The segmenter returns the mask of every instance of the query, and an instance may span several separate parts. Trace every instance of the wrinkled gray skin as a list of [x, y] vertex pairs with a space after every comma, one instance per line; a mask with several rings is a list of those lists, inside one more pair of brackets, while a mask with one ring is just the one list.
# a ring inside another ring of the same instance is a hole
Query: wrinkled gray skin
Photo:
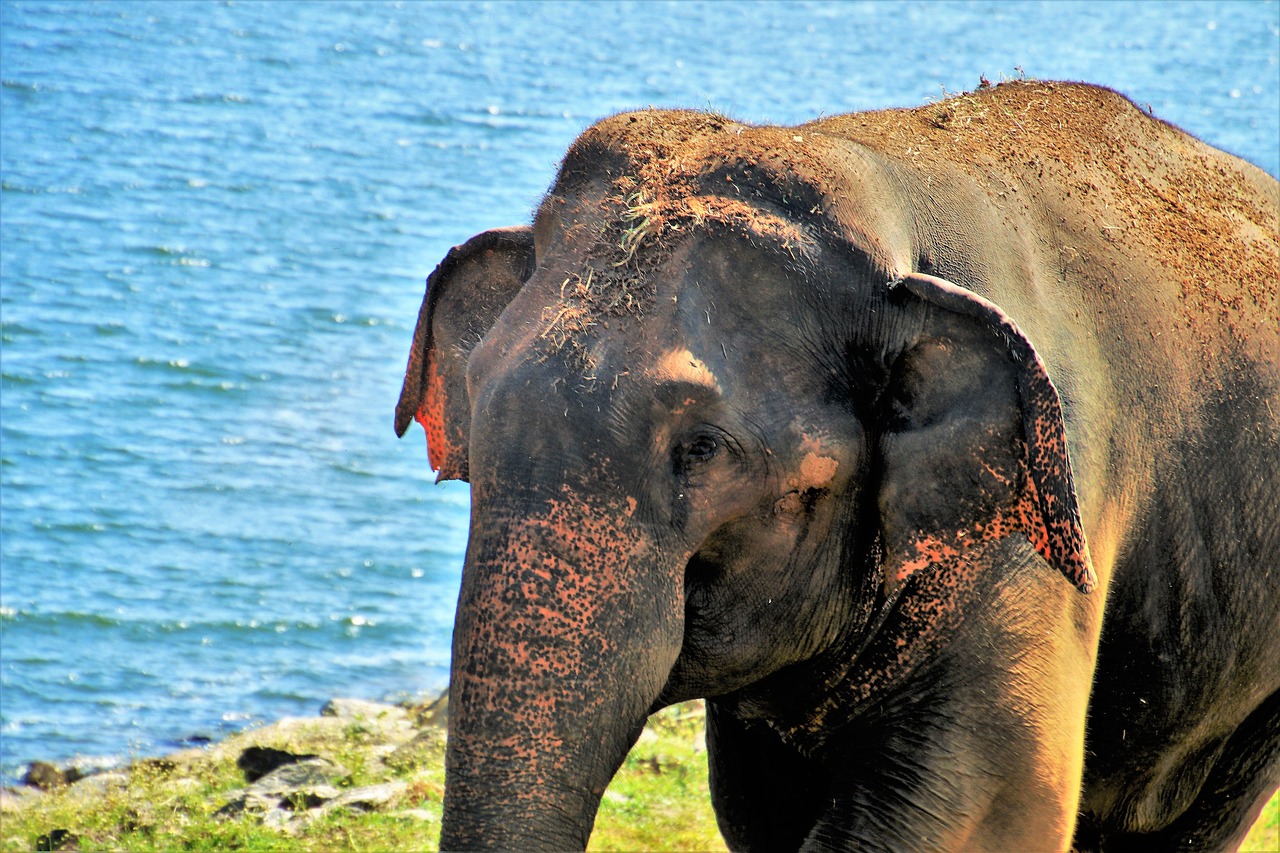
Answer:
[[1017, 83], [911, 112], [842, 117], [798, 128], [751, 128], [706, 114], [647, 112], [613, 117], [588, 130], [570, 151], [532, 226], [488, 232], [453, 250], [429, 281], [396, 421], [401, 433], [414, 416], [425, 425], [433, 467], [472, 484], [472, 523], [455, 630], [443, 849], [571, 849], [585, 846], [602, 792], [653, 709], [707, 696], [712, 797], [724, 837], [735, 850], [909, 850], [1218, 849], [1237, 844], [1280, 779], [1280, 325], [1276, 305], [1277, 182], [1145, 115], [1111, 92], [1082, 86]]

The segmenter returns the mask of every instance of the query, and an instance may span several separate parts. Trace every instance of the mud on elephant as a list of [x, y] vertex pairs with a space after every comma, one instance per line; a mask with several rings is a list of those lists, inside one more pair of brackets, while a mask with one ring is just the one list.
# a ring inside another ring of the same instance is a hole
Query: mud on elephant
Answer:
[[1280, 779], [1280, 316], [1277, 293], [1280, 190], [1273, 178], [1148, 116], [1112, 91], [1076, 84], [1012, 83], [917, 109], [846, 115], [792, 128], [746, 126], [712, 114], [654, 111], [617, 115], [588, 128], [570, 149], [531, 226], [489, 231], [452, 250], [429, 280], [395, 421], [401, 434], [414, 417], [425, 426], [432, 467], [471, 484], [472, 518], [454, 636], [443, 848], [569, 849], [586, 845], [601, 795], [652, 710], [706, 696], [712, 799], [725, 840], [736, 850], [1219, 848], [1236, 844]]

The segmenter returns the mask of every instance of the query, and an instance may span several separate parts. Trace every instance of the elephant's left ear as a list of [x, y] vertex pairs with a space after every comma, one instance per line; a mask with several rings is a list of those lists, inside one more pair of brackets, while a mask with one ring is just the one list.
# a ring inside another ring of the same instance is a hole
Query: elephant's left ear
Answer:
[[412, 419], [421, 422], [427, 435], [429, 462], [441, 479], [468, 479], [467, 447], [470, 428], [470, 404], [466, 389], [466, 362], [473, 348], [492, 326], [507, 304], [514, 298], [529, 275], [534, 255], [532, 229], [526, 225], [484, 232], [453, 248], [429, 276], [413, 339], [395, 417], [396, 435], [403, 435]]
[[[934, 490], [931, 498], [950, 505], [939, 513], [956, 516], [958, 536], [929, 529], [919, 505], [905, 515], [911, 532], [894, 568], [897, 583], [941, 553], [960, 551], [975, 536], [991, 539], [1021, 531], [1048, 563], [1063, 573], [1082, 593], [1091, 591], [1096, 581], [1079, 513], [1059, 396], [1038, 353], [1012, 320], [998, 306], [971, 291], [932, 275], [913, 273], [891, 282], [930, 306], [924, 339], [902, 358], [906, 366], [906, 432], [930, 434], [926, 444], [902, 436], [901, 447], [914, 457], [902, 472], [910, 481], [900, 488]], [[1007, 496], [985, 501], [972, 492], [983, 491]]]

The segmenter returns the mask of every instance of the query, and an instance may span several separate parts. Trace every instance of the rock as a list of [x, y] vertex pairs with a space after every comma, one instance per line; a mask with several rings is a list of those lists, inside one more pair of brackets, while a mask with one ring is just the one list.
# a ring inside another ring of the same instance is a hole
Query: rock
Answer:
[[350, 770], [322, 757], [311, 756], [298, 761], [284, 765], [257, 780], [248, 790], [250, 794], [283, 796], [292, 791], [315, 786], [333, 786], [350, 775]]
[[231, 799], [213, 813], [214, 820], [223, 820], [234, 819], [238, 817], [246, 811], [246, 799], [242, 792], [234, 792], [227, 792], [231, 795]]
[[425, 765], [431, 759], [443, 753], [447, 739], [445, 732], [438, 727], [429, 727], [422, 730], [411, 740], [396, 749], [383, 759], [385, 765], [397, 771], [404, 771]]
[[443, 728], [447, 727], [448, 713], [448, 701], [449, 695], [447, 689], [435, 699], [420, 705], [413, 706], [409, 711], [413, 716], [414, 724], [421, 729], [429, 726]]
[[296, 812], [301, 812], [320, 807], [343, 796], [337, 788], [326, 785], [316, 785], [296, 789], [285, 793], [281, 801], [283, 807]]
[[297, 744], [306, 744], [309, 749], [320, 752], [324, 743], [344, 738], [344, 730], [350, 723], [336, 718], [308, 717], [284, 717], [272, 724], [247, 730], [233, 738], [217, 743], [206, 749], [198, 750], [186, 750], [165, 757], [181, 765], [204, 761], [219, 762], [240, 754], [247, 748], [257, 747], [267, 749], [280, 745], [284, 746], [293, 745], [297, 751], [303, 749]]
[[392, 722], [409, 719], [408, 711], [400, 706], [352, 698], [333, 698], [323, 706], [320, 712], [322, 717], [335, 717], [346, 720], [354, 720]]
[[164, 757], [163, 761], [174, 765], [175, 769], [182, 768], [188, 768], [194, 764], [209, 760], [213, 754], [210, 750], [202, 748], [190, 748], [171, 753]]
[[22, 781], [23, 784], [43, 791], [50, 791], [75, 782], [82, 778], [84, 774], [76, 768], [62, 770], [47, 762], [37, 761], [31, 764]]
[[329, 701], [322, 710], [322, 721], [340, 721], [342, 726], [341, 736], [348, 742], [363, 743], [391, 742], [398, 745], [412, 738], [415, 730], [408, 711], [404, 707], [355, 699], [338, 698]]
[[93, 774], [78, 780], [68, 788], [67, 796], [78, 799], [99, 799], [114, 790], [122, 790], [127, 788], [130, 782], [129, 774], [119, 771]]
[[375, 776], [379, 775], [388, 776], [394, 771], [387, 763], [388, 759], [409, 740], [396, 738], [394, 742], [377, 744], [369, 747], [365, 753], [365, 768], [366, 774]]
[[280, 739], [287, 740], [323, 737], [340, 736], [349, 721], [334, 717], [284, 717], [274, 723], [256, 730], [252, 733], [255, 739]]
[[306, 812], [338, 798], [342, 792], [335, 786], [350, 775], [349, 769], [321, 757], [309, 756], [280, 766], [258, 779], [246, 789], [232, 793], [230, 800], [215, 813], [216, 818], [235, 818], [244, 813], [268, 814], [281, 809], [293, 813]]
[[229, 801], [214, 813], [214, 819], [235, 819], [246, 813], [253, 814], [263, 814], [279, 806], [280, 802], [279, 798], [271, 796], [263, 797], [251, 794], [245, 790], [227, 792], [230, 797]]
[[78, 847], [79, 838], [68, 830], [59, 828], [51, 830], [48, 834], [43, 834], [37, 837], [35, 844], [35, 851], [58, 851], [74, 849]]
[[305, 814], [300, 815], [287, 809], [275, 808], [264, 814], [262, 820], [263, 826], [291, 836], [296, 835], [310, 822], [310, 816]]
[[[307, 823], [301, 817], [344, 795], [337, 785], [351, 775], [348, 769], [320, 756], [296, 754], [272, 748], [255, 746], [245, 749], [237, 763], [253, 782], [248, 788], [232, 794], [230, 800], [214, 813], [217, 819], [233, 819], [245, 814], [261, 814], [264, 825], [292, 835]], [[274, 764], [274, 768], [260, 776], [250, 775]]]
[[[409, 785], [405, 782], [393, 782], [343, 791], [326, 784], [310, 784], [287, 788], [279, 784], [281, 776], [315, 762], [310, 761], [285, 766], [239, 794], [215, 813], [215, 817], [223, 819], [240, 817], [245, 814], [260, 814], [264, 826], [289, 835], [297, 834], [318, 816], [338, 810], [361, 812], [375, 811], [384, 808], [398, 798]], [[330, 767], [322, 772], [333, 773], [332, 767], [345, 773], [345, 769], [325, 761]]]
[[247, 781], [254, 782], [283, 766], [301, 761], [319, 758], [316, 754], [298, 754], [269, 747], [252, 746], [245, 749], [237, 760], [237, 765], [244, 773]]
[[322, 812], [328, 812], [342, 809], [359, 812], [377, 811], [387, 807], [408, 788], [408, 783], [401, 781], [393, 781], [386, 783], [358, 788], [344, 792], [323, 806]]

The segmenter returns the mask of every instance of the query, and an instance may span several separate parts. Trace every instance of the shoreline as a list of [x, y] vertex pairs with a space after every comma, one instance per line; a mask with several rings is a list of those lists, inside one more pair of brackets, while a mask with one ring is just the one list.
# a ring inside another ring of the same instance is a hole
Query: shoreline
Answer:
[[[235, 733], [218, 741], [70, 779], [50, 775], [47, 790], [18, 785], [0, 790], [0, 851], [131, 849], [162, 851], [180, 847], [199, 850], [239, 848], [326, 851], [338, 849], [429, 850], [437, 848], [444, 789], [444, 759], [448, 705], [447, 693], [429, 701], [396, 705], [352, 699], [330, 699], [315, 717], [287, 717]], [[648, 849], [725, 850], [710, 807], [706, 768], [703, 702], [690, 702], [654, 714], [602, 801], [591, 849], [633, 850]]]
[[353, 697], [334, 697], [320, 704], [317, 716], [287, 713], [274, 717], [243, 714], [237, 724], [211, 734], [198, 733], [179, 738], [157, 738], [148, 742], [145, 748], [133, 748], [117, 753], [76, 753], [68, 757], [54, 758], [34, 758], [13, 763], [0, 771], [0, 792], [29, 787], [40, 791], [75, 783], [86, 778], [114, 772], [123, 772], [138, 764], [211, 750], [223, 743], [260, 729], [269, 729], [284, 721], [313, 719], [334, 715], [338, 709], [366, 706], [369, 710], [399, 708], [411, 713], [447, 701], [448, 691], [447, 687], [434, 691], [421, 693], [409, 698], [407, 693], [394, 694], [397, 698], [378, 700]]

